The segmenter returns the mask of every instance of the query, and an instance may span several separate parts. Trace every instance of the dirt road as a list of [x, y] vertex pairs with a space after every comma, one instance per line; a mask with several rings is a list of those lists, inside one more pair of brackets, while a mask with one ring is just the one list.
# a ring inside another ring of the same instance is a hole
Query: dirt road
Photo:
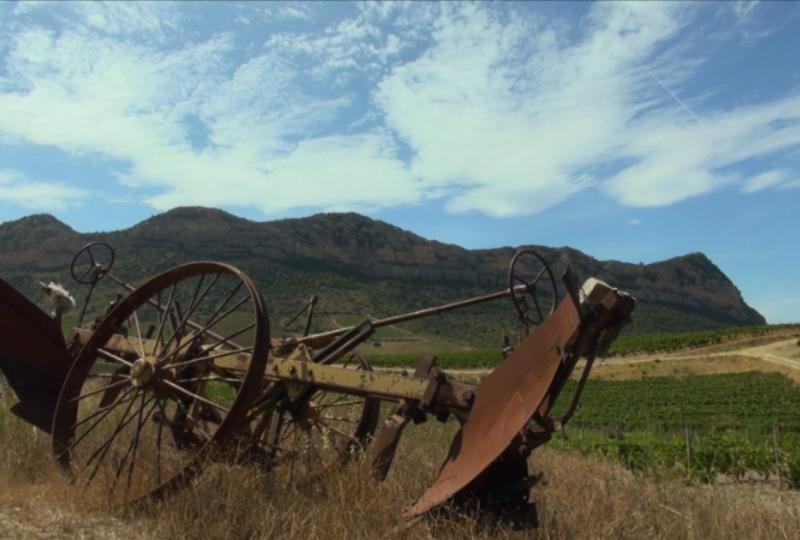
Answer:
[[798, 337], [791, 338], [764, 345], [727, 350], [719, 352], [710, 352], [706, 350], [700, 350], [689, 353], [685, 352], [661, 354], [651, 354], [644, 356], [616, 357], [604, 361], [609, 364], [636, 364], [653, 362], [656, 358], [660, 361], [690, 360], [732, 357], [739, 357], [743, 356], [800, 370], [800, 348], [797, 344]]

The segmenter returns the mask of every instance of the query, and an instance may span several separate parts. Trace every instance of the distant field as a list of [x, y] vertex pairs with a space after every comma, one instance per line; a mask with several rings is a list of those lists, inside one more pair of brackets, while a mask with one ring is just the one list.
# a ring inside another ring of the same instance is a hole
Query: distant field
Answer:
[[[731, 374], [676, 377], [652, 377], [635, 380], [588, 380], [578, 411], [570, 425], [585, 428], [628, 431], [643, 430], [663, 432], [682, 432], [686, 426], [696, 432], [740, 432], [756, 437], [771, 436], [773, 426], [779, 426], [783, 432], [800, 434], [800, 385], [779, 374], [753, 372]], [[566, 401], [572, 394], [576, 385], [575, 381], [568, 381], [559, 404], [561, 409], [566, 407]]]
[[[765, 326], [740, 327], [714, 331], [621, 336], [614, 343], [609, 352], [609, 356], [626, 356], [636, 354], [647, 354], [671, 352], [727, 343], [742, 339], [786, 335], [800, 335], [800, 325], [769, 325]], [[436, 354], [440, 367], [454, 369], [476, 369], [493, 367], [501, 360], [499, 346], [492, 349], [460, 350], [444, 350]], [[367, 347], [363, 350], [375, 367], [414, 367], [419, 357], [419, 352], [401, 352], [385, 353], [377, 348]], [[431, 347], [428, 351], [443, 350]]]
[[643, 335], [623, 335], [616, 340], [609, 351], [610, 355], [647, 354], [669, 352], [725, 343], [734, 340], [767, 336], [771, 334], [792, 334], [800, 336], [800, 325], [796, 324], [773, 325], [738, 327], [710, 331], [677, 333], [666, 333]]
[[[677, 377], [657, 377], [623, 381], [589, 379], [577, 413], [567, 428], [566, 437], [557, 437], [554, 446], [620, 461], [633, 471], [688, 477], [712, 482], [718, 474], [740, 478], [750, 473], [780, 479], [788, 486], [800, 489], [800, 385], [781, 375], [754, 372], [733, 374]], [[556, 415], [564, 411], [576, 385], [570, 380], [556, 409]]]
[[551, 443], [553, 448], [575, 452], [587, 456], [597, 456], [622, 464], [632, 472], [658, 478], [680, 478], [707, 483], [713, 483], [721, 479], [732, 479], [740, 481], [747, 478], [771, 481], [784, 487], [800, 489], [800, 440], [795, 433], [774, 438], [752, 439], [738, 432], [718, 434], [686, 432], [684, 436], [645, 431], [639, 431], [616, 434], [593, 430], [569, 430], [567, 438], [557, 437]]

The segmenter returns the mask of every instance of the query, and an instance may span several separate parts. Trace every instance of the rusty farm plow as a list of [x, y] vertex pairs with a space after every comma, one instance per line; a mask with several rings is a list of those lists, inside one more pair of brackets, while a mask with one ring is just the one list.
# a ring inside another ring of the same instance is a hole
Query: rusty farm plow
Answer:
[[[265, 301], [249, 277], [233, 266], [217, 262], [194, 262], [172, 268], [134, 288], [112, 273], [115, 252], [104, 242], [86, 245], [73, 259], [71, 272], [76, 281], [91, 286], [76, 329], [65, 339], [60, 325], [62, 312], [73, 303], [67, 292], [54, 285], [43, 285], [55, 299], [56, 313], [48, 315], [0, 279], [0, 367], [19, 400], [11, 411], [52, 436], [53, 456], [74, 481], [104, 489], [114, 502], [126, 504], [165, 496], [192, 481], [210, 460], [252, 461], [269, 470], [289, 462], [313, 460], [335, 466], [353, 455], [368, 454], [379, 480], [389, 472], [400, 436], [409, 422], [454, 418], [460, 426], [436, 479], [404, 513], [410, 518], [447, 505], [478, 504], [483, 512], [507, 514], [528, 509], [532, 477], [528, 469], [528, 455], [567, 423], [575, 410], [597, 352], [607, 347], [629, 320], [636, 303], [631, 296], [590, 277], [581, 287], [569, 267], [560, 278], [566, 292], [559, 302], [557, 280], [543, 258], [531, 250], [520, 250], [511, 260], [506, 288], [491, 294], [309, 335], [316, 297], [297, 316], [307, 316], [304, 335], [276, 338], [271, 335]], [[423, 355], [412, 374], [375, 370], [357, 350], [378, 328], [504, 298], [510, 300], [524, 329], [518, 346], [505, 348], [502, 360], [480, 384], [461, 381], [436, 367], [434, 356]], [[124, 290], [92, 324], [83, 323], [88, 300], [98, 283], [106, 278]], [[575, 391], [562, 418], [552, 417], [553, 405], [582, 357], [586, 360]], [[381, 402], [396, 404], [381, 423]]]

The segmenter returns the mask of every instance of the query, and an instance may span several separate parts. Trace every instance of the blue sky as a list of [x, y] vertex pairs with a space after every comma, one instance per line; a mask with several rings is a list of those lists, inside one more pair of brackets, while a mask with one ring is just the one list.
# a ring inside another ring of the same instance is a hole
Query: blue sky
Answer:
[[49, 211], [79, 231], [116, 230], [178, 205], [212, 205], [255, 220], [309, 215], [321, 211], [356, 210], [432, 238], [473, 248], [524, 244], [569, 245], [600, 258], [651, 262], [694, 251], [704, 251], [734, 280], [747, 300], [772, 322], [800, 320], [800, 226], [800, 2], [662, 3], [289, 3], [4, 3], [0, 3], [0, 222]]

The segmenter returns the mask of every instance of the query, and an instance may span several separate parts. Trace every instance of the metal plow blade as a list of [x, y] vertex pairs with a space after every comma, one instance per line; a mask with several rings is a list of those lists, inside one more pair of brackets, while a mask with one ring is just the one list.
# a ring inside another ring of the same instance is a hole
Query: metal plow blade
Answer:
[[26, 421], [47, 432], [51, 429], [53, 414], [61, 386], [72, 361], [60, 329], [53, 319], [4, 281], [0, 279], [0, 369], [20, 401], [11, 410]]
[[577, 336], [580, 324], [580, 315], [574, 302], [568, 297], [515, 351], [486, 378], [479, 388], [473, 410], [457, 435], [436, 481], [406, 513], [407, 518], [417, 516], [448, 500], [465, 488], [492, 464], [507, 448], [523, 429], [544, 400], [559, 367], [565, 359], [567, 349]]

